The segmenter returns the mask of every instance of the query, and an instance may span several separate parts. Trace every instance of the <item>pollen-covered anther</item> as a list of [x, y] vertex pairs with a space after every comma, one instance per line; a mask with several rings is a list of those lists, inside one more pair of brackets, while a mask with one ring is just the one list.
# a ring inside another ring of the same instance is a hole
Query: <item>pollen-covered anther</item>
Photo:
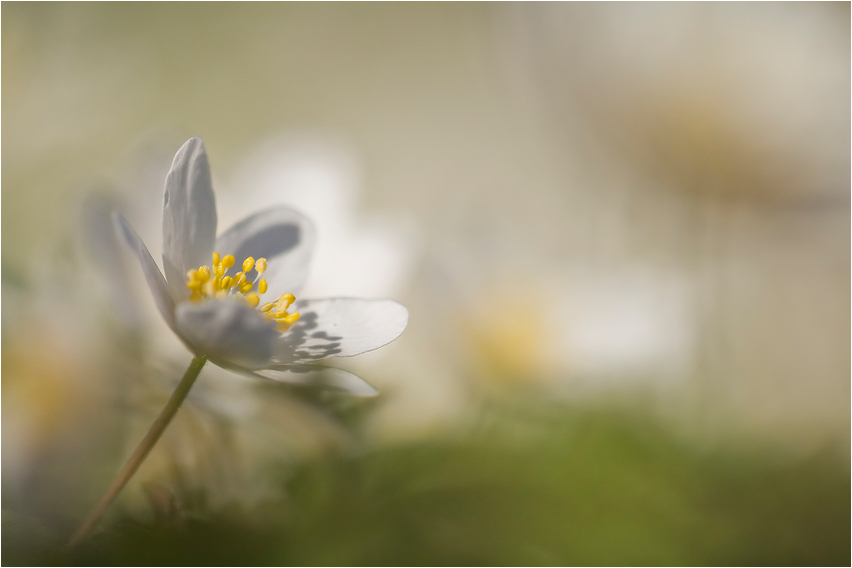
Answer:
[[300, 317], [300, 313], [294, 313], [273, 318], [277, 323], [276, 330], [282, 333], [288, 331], [292, 324], [296, 322]]
[[296, 312], [288, 315], [282, 319], [284, 321], [289, 324], [293, 324], [294, 323], [300, 319], [300, 312]]
[[255, 268], [259, 275], [264, 273], [267, 268], [267, 259], [262, 257], [258, 258], [255, 264]]
[[279, 297], [275, 305], [278, 310], [286, 311], [286, 310], [291, 304], [295, 302], [295, 296], [290, 293], [286, 293]]

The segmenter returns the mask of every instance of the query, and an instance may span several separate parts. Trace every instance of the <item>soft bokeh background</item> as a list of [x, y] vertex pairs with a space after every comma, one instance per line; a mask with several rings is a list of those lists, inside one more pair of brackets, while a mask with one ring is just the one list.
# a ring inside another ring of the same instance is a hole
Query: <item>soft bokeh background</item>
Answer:
[[[251, 542], [256, 556], [222, 546], [229, 563], [519, 563], [847, 563], [849, 559], [850, 325], [850, 13], [849, 4], [99, 4], [5, 3], [2, 7], [2, 457], [4, 526], [4, 562], [192, 562], [207, 542]], [[159, 258], [162, 184], [175, 150], [190, 136], [202, 136], [210, 158], [221, 228], [271, 203], [290, 203], [316, 220], [320, 240], [306, 296], [387, 296], [410, 309], [410, 327], [395, 344], [342, 364], [382, 390], [379, 400], [363, 401], [261, 385], [208, 366], [179, 417], [104, 522], [103, 545], [76, 559], [49, 556], [98, 497], [160, 408], [190, 357], [158, 317], [138, 272], [109, 235], [108, 211], [120, 209]]]

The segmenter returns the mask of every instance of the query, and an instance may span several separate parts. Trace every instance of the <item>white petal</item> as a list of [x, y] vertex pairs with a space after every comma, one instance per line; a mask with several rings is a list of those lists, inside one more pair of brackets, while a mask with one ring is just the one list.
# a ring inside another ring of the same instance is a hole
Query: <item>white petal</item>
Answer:
[[277, 336], [274, 323], [266, 319], [258, 312], [239, 300], [233, 299], [207, 300], [200, 303], [186, 302], [178, 305], [176, 312], [178, 334], [194, 352], [207, 354], [212, 362], [226, 367], [233, 365], [253, 369], [265, 367], [270, 363], [274, 342]]
[[278, 382], [300, 386], [315, 386], [328, 388], [344, 392], [353, 396], [368, 397], [376, 396], [378, 392], [375, 388], [359, 377], [349, 372], [339, 368], [309, 365], [299, 365], [297, 366], [284, 366], [258, 370], [252, 372], [253, 375]]
[[78, 228], [80, 232], [78, 241], [82, 249], [97, 272], [101, 292], [105, 295], [104, 301], [109, 307], [110, 313], [116, 317], [118, 321], [128, 328], [140, 328], [142, 320], [134, 280], [138, 279], [135, 264], [128, 259], [123, 237], [119, 236], [116, 226], [112, 218], [112, 213], [116, 208], [116, 202], [104, 195], [92, 193], [84, 197], [80, 206]]
[[[154, 298], [156, 304], [161, 314], [171, 328], [175, 330], [175, 304], [162, 274], [150, 254], [146, 246], [120, 214], [113, 212], [112, 217], [116, 231], [137, 257], [141, 265], [147, 283]], [[120, 270], [120, 266], [115, 269]]]
[[217, 228], [217, 215], [207, 156], [200, 138], [191, 138], [180, 149], [175, 156], [165, 183], [163, 214], [163, 259], [165, 275], [175, 300], [188, 298], [189, 292], [185, 285], [187, 271], [203, 265], [210, 265]]
[[300, 312], [301, 317], [289, 330], [281, 335], [275, 347], [275, 362], [283, 365], [305, 363], [335, 356], [340, 357], [354, 356], [383, 346], [397, 338], [404, 330], [408, 321], [408, 310], [395, 301], [384, 299], [363, 299], [336, 298], [298, 301], [288, 312]]
[[[268, 265], [263, 277], [267, 282], [269, 291], [264, 301], [268, 301], [285, 293], [297, 294], [306, 280], [311, 256], [315, 240], [315, 232], [311, 222], [295, 210], [281, 206], [276, 206], [244, 219], [229, 229], [216, 240], [216, 251], [223, 256], [230, 254], [235, 257], [237, 265], [232, 271], [240, 270], [239, 265], [244, 259], [250, 256], [256, 259], [263, 257], [267, 259]], [[254, 280], [256, 272], [253, 268], [247, 275], [248, 280]]]

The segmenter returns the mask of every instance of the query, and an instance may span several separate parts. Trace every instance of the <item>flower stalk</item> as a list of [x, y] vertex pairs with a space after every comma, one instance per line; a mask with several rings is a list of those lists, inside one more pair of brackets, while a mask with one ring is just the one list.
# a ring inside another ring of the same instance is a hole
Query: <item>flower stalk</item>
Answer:
[[104, 495], [80, 527], [68, 542], [72, 546], [87, 540], [90, 535], [116, 497], [139, 468], [166, 428], [179, 409], [208, 359], [206, 353], [195, 357], [172, 395], [144, 438], [118, 474]]

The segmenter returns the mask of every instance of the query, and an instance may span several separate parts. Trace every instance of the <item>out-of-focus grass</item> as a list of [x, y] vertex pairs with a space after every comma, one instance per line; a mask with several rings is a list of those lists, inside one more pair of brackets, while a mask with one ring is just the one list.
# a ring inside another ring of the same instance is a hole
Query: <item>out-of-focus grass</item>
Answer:
[[702, 451], [648, 419], [619, 412], [566, 410], [559, 416], [497, 419], [477, 433], [458, 438], [412, 443], [356, 455], [337, 455], [275, 470], [289, 497], [248, 510], [236, 504], [226, 512], [181, 511], [146, 526], [129, 520], [96, 535], [89, 543], [74, 550], [61, 547], [65, 534], [14, 511], [4, 511], [2, 560], [5, 565], [63, 564], [78, 565], [559, 565], [571, 564], [750, 565], [845, 565], [850, 563], [850, 476], [847, 461], [830, 451], [803, 459], [783, 458], [763, 448]]

